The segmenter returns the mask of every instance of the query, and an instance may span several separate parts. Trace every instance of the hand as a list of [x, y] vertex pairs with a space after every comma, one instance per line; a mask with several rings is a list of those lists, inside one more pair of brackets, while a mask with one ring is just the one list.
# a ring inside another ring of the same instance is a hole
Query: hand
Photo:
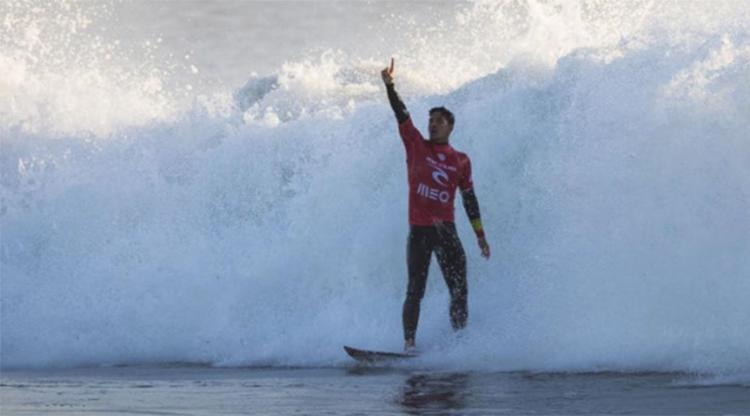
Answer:
[[381, 76], [383, 80], [383, 81], [386, 85], [390, 85], [393, 84], [394, 80], [394, 58], [391, 58], [390, 65], [389, 67], [384, 68], [381, 72]]
[[485, 238], [486, 237], [478, 237], [478, 244], [481, 250], [481, 254], [484, 258], [489, 259], [490, 257], [490, 248]]

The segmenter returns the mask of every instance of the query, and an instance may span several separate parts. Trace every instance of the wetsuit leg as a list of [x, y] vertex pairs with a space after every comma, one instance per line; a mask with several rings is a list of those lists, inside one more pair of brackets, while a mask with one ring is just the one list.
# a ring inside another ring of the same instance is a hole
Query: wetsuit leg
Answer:
[[421, 301], [423, 297], [433, 248], [435, 244], [436, 236], [436, 232], [433, 227], [415, 226], [411, 226], [407, 244], [407, 265], [409, 278], [406, 297], [403, 307], [403, 315], [402, 315], [405, 340], [414, 340], [418, 323], [420, 310]]
[[452, 326], [455, 331], [465, 327], [468, 315], [467, 300], [466, 256], [456, 230], [454, 223], [444, 223], [437, 227], [438, 239], [439, 240], [435, 248], [436, 256], [450, 293], [450, 317]]

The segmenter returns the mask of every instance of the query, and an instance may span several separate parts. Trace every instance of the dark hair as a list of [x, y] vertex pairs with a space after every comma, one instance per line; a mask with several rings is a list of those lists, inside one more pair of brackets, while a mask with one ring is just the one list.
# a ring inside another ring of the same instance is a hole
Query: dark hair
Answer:
[[451, 126], [453, 126], [455, 121], [455, 117], [454, 117], [453, 113], [446, 108], [442, 106], [438, 107], [435, 107], [429, 110], [429, 115], [432, 115], [434, 113], [440, 113], [448, 122]]

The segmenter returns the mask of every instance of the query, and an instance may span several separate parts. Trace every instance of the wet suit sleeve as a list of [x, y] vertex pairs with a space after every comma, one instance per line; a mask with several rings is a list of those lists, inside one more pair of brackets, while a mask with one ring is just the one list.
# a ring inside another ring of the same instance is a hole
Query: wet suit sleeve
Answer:
[[390, 104], [394, 112], [399, 124], [403, 123], [405, 121], [410, 117], [405, 105], [395, 90], [395, 87], [393, 83], [386, 85], [387, 93]]
[[394, 84], [386, 84], [386, 89], [389, 101], [399, 125], [399, 132], [408, 153], [411, 148], [413, 143], [419, 140], [423, 140], [421, 135], [411, 121], [410, 115], [405, 105], [395, 90]]
[[479, 206], [477, 198], [473, 188], [473, 182], [471, 178], [471, 164], [469, 158], [465, 156], [461, 162], [462, 177], [459, 183], [463, 202], [463, 205], [467, 215], [478, 238], [484, 238], [483, 224], [482, 226]]
[[480, 220], [481, 219], [478, 201], [475, 193], [473, 189], [469, 189], [461, 191], [463, 201], [463, 205], [465, 209], [467, 215], [470, 221]]

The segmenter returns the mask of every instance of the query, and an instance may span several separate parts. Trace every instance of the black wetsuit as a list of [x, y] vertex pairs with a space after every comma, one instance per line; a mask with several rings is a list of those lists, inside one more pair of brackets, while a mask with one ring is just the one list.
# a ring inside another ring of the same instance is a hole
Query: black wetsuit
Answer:
[[411, 225], [407, 245], [407, 260], [409, 279], [406, 298], [403, 307], [403, 323], [405, 339], [414, 340], [420, 312], [420, 306], [424, 293], [431, 257], [434, 250], [450, 294], [450, 316], [452, 327], [457, 331], [465, 326], [468, 314], [467, 303], [466, 257], [454, 223], [446, 222], [438, 225], [428, 226]]
[[[431, 197], [442, 194], [424, 192], [426, 188], [433, 189], [434, 184], [422, 185], [410, 177], [410, 230], [407, 246], [407, 262], [409, 278], [406, 297], [403, 307], [403, 319], [404, 339], [414, 341], [419, 318], [421, 301], [423, 297], [432, 253], [435, 252], [437, 259], [450, 293], [450, 316], [452, 327], [456, 330], [465, 327], [468, 315], [467, 298], [466, 256], [456, 230], [452, 213], [454, 186], [443, 202], [447, 202], [450, 207], [450, 213], [448, 217], [437, 215], [434, 220], [430, 219], [431, 215], [415, 210], [417, 203], [436, 204], [436, 198], [420, 200], [424, 196]], [[423, 140], [411, 123], [408, 111], [391, 84], [386, 87], [390, 103], [398, 121], [400, 133], [407, 147], [407, 164], [418, 172], [438, 166], [447, 167], [440, 164], [435, 165], [436, 157], [427, 157], [427, 163], [421, 158], [415, 158], [414, 140], [420, 141], [420, 146], [435, 146], [428, 141]], [[434, 154], [442, 161], [449, 162], [455, 151], [458, 169], [453, 174], [459, 176], [455, 179], [460, 185], [464, 207], [470, 220], [480, 219], [478, 202], [473, 190], [470, 177], [470, 162], [465, 154], [447, 148], [443, 148]], [[448, 170], [443, 170], [436, 176], [440, 176]], [[445, 211], [445, 207], [436, 207]], [[418, 166], [422, 162], [426, 166]]]

